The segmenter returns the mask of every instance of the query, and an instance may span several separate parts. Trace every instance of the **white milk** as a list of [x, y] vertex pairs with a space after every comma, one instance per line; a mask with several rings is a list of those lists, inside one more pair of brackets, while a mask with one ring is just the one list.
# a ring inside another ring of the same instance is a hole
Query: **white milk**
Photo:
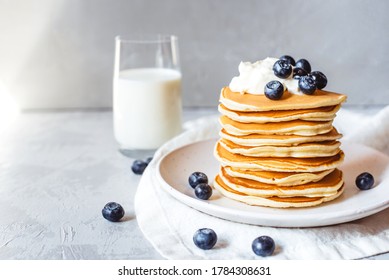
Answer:
[[142, 68], [121, 71], [116, 79], [114, 79], [114, 96], [113, 100], [114, 112], [114, 129], [115, 137], [122, 149], [155, 149], [174, 136], [181, 132], [181, 73], [175, 70], [160, 68]]

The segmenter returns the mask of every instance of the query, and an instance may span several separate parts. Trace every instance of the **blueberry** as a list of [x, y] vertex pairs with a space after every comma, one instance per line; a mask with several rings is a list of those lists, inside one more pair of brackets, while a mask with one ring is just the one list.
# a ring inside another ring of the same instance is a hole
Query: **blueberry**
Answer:
[[311, 66], [309, 62], [305, 59], [301, 59], [297, 61], [295, 67], [301, 68], [305, 70], [306, 72], [310, 73], [311, 71]]
[[308, 75], [308, 71], [307, 73], [304, 69], [296, 67], [293, 70], [293, 78], [298, 80], [299, 79], [303, 76], [304, 76]]
[[149, 157], [144, 161], [148, 164], [153, 160], [153, 157]]
[[194, 190], [195, 190], [195, 194], [197, 198], [204, 200], [208, 200], [211, 196], [212, 194], [212, 190], [211, 186], [205, 183], [201, 183], [197, 185]]
[[213, 248], [217, 241], [217, 236], [215, 232], [211, 229], [207, 228], [203, 228], [196, 231], [193, 237], [193, 241], [196, 246], [201, 249], [206, 250]]
[[280, 57], [279, 60], [281, 60], [285, 61], [289, 64], [293, 66], [295, 66], [295, 62], [294, 58], [288, 55], [284, 55]]
[[133, 163], [131, 168], [134, 173], [140, 175], [142, 175], [144, 171], [148, 165], [148, 163], [142, 160], [135, 160]]
[[271, 81], [266, 84], [264, 91], [266, 97], [272, 100], [277, 100], [281, 99], [283, 95], [284, 89], [283, 84], [278, 81]]
[[273, 71], [276, 76], [280, 78], [286, 78], [290, 76], [292, 72], [292, 68], [291, 64], [290, 64], [284, 60], [279, 60], [275, 62], [273, 66]]
[[312, 75], [308, 74], [309, 75], [303, 76], [299, 79], [298, 85], [301, 91], [305, 94], [306, 94], [310, 95], [314, 93], [317, 87], [316, 84], [316, 82]]
[[252, 245], [252, 249], [253, 251], [256, 255], [264, 257], [272, 255], [275, 249], [275, 243], [273, 239], [271, 237], [267, 236], [261, 236], [253, 240]]
[[125, 212], [122, 206], [119, 204], [115, 202], [110, 202], [106, 204], [102, 210], [102, 214], [104, 218], [112, 222], [117, 222], [124, 216]]
[[318, 90], [319, 89], [323, 89], [327, 84], [327, 78], [322, 72], [318, 71], [313, 71], [311, 74], [314, 78], [316, 82]]
[[203, 183], [207, 184], [208, 183], [208, 179], [207, 175], [201, 172], [195, 172], [190, 175], [188, 180], [189, 184], [192, 188], [194, 188], [199, 184]]
[[357, 176], [355, 183], [358, 188], [362, 190], [367, 190], [372, 188], [374, 184], [374, 178], [371, 173], [365, 172]]

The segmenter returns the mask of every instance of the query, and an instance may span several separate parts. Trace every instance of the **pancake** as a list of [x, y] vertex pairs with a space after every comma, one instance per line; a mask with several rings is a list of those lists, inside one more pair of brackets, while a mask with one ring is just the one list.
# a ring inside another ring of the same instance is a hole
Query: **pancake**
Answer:
[[344, 153], [341, 151], [336, 155], [329, 157], [302, 158], [282, 157], [277, 158], [273, 157], [250, 157], [238, 154], [234, 154], [225, 149], [218, 141], [215, 146], [214, 153], [216, 159], [220, 162], [222, 166], [229, 166], [242, 169], [270, 171], [285, 172], [317, 172], [336, 168], [341, 164], [344, 158]]
[[263, 206], [279, 208], [300, 207], [309, 207], [318, 205], [324, 202], [327, 202], [337, 198], [343, 193], [344, 187], [342, 187], [333, 195], [322, 197], [308, 197], [304, 196], [286, 197], [280, 197], [276, 196], [270, 197], [263, 197], [248, 195], [234, 190], [228, 187], [222, 180], [218, 174], [215, 179], [213, 184], [214, 188], [224, 195], [224, 196], [250, 205], [259, 206]]
[[342, 172], [340, 170], [336, 169], [319, 181], [295, 186], [279, 186], [263, 183], [249, 179], [229, 176], [222, 167], [220, 171], [219, 176], [225, 185], [238, 192], [248, 195], [264, 197], [276, 196], [281, 197], [292, 197], [296, 196], [317, 197], [322, 197], [335, 195], [342, 186], [343, 184]]
[[322, 107], [339, 105], [347, 99], [346, 95], [331, 92], [317, 89], [314, 94], [310, 95], [302, 94], [303, 95], [292, 94], [287, 91], [285, 91], [281, 100], [277, 100], [275, 101], [268, 98], [263, 94], [258, 95], [248, 94], [242, 94], [238, 92], [232, 92], [228, 87], [224, 87], [221, 91], [220, 98], [220, 102], [226, 107], [231, 110], [238, 111], [258, 112], [267, 111], [289, 110], [318, 108]]
[[234, 111], [229, 109], [222, 104], [219, 104], [218, 110], [222, 114], [228, 117], [233, 120], [240, 122], [247, 123], [256, 123], [279, 122], [288, 121], [300, 119], [310, 121], [330, 121], [334, 119], [338, 110], [340, 109], [340, 105], [323, 107], [310, 109], [294, 110], [271, 111], [255, 112], [244, 112]]
[[247, 156], [260, 157], [290, 157], [301, 158], [322, 157], [326, 157], [333, 156], [339, 153], [340, 149], [340, 141], [326, 141], [320, 142], [306, 143], [298, 145], [281, 147], [269, 146], [244, 146], [236, 144], [231, 141], [224, 139], [220, 139], [219, 144], [224, 148], [230, 152], [235, 154], [239, 154]]
[[332, 129], [332, 121], [324, 122], [316, 122], [312, 121], [296, 120], [284, 122], [274, 123], [241, 123], [233, 120], [224, 115], [219, 118], [220, 123], [225, 130], [229, 133], [235, 135], [262, 134], [274, 134], [293, 135], [308, 136], [329, 133]]
[[224, 129], [220, 129], [219, 135], [223, 138], [231, 141], [237, 144], [244, 146], [289, 146], [298, 145], [303, 143], [307, 143], [339, 140], [342, 136], [334, 127], [330, 132], [323, 134], [316, 135], [310, 136], [288, 135], [276, 135], [260, 134], [256, 134], [242, 135], [238, 136], [230, 134]]
[[305, 184], [311, 182], [316, 182], [322, 179], [327, 175], [335, 169], [331, 169], [318, 172], [279, 172], [267, 171], [251, 170], [247, 170], [226, 166], [222, 168], [225, 173], [232, 177], [237, 177], [244, 178], [268, 184], [278, 185], [285, 186], [292, 186]]

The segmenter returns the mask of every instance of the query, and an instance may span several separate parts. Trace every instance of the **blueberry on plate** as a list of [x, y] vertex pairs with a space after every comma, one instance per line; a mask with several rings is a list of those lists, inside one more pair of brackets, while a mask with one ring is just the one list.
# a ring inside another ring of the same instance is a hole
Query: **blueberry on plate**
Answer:
[[133, 163], [131, 168], [134, 173], [138, 175], [142, 175], [144, 171], [148, 165], [148, 163], [142, 160], [135, 160]]
[[322, 72], [318, 71], [312, 71], [311, 74], [315, 80], [317, 85], [318, 90], [319, 89], [323, 89], [327, 84], [327, 78]]
[[217, 241], [217, 236], [215, 232], [211, 229], [207, 228], [203, 228], [196, 231], [193, 237], [193, 241], [195, 245], [199, 248], [204, 250], [208, 250], [213, 248]]
[[309, 62], [305, 59], [301, 59], [297, 61], [295, 67], [301, 68], [305, 70], [306, 72], [310, 73], [311, 71], [311, 66]]
[[212, 193], [212, 189], [211, 186], [206, 183], [201, 183], [197, 185], [194, 190], [196, 197], [203, 200], [207, 200], [211, 197]]
[[117, 222], [124, 216], [125, 212], [123, 208], [119, 203], [114, 202], [110, 202], [106, 204], [102, 210], [102, 214], [104, 218], [112, 222]]
[[367, 190], [371, 189], [374, 185], [374, 179], [373, 175], [367, 172], [364, 172], [357, 176], [357, 177], [355, 181], [356, 186], [360, 189], [363, 190]]
[[194, 188], [199, 184], [203, 183], [207, 184], [208, 183], [208, 179], [207, 175], [202, 172], [198, 172], [198, 171], [191, 174], [188, 179], [189, 185], [193, 188]]
[[292, 66], [287, 61], [283, 60], [278, 60], [274, 63], [273, 67], [273, 71], [276, 76], [280, 78], [286, 78], [290, 76], [292, 72]]
[[296, 67], [293, 70], [293, 78], [298, 80], [299, 79], [303, 76], [304, 76], [308, 75], [308, 71], [307, 73], [304, 69]]
[[282, 56], [278, 59], [286, 61], [287, 63], [293, 66], [295, 66], [295, 62], [294, 58], [288, 55], [284, 55]]
[[306, 94], [310, 95], [314, 93], [317, 87], [316, 84], [316, 82], [312, 75], [308, 74], [309, 75], [303, 76], [299, 79], [298, 85], [301, 91], [305, 94]]
[[271, 81], [267, 83], [264, 89], [265, 96], [268, 98], [272, 100], [278, 100], [282, 98], [284, 90], [284, 88], [281, 82], [277, 81]]
[[275, 243], [273, 239], [271, 237], [267, 236], [261, 236], [253, 240], [252, 245], [252, 249], [253, 251], [256, 255], [264, 257], [272, 255], [275, 249]]

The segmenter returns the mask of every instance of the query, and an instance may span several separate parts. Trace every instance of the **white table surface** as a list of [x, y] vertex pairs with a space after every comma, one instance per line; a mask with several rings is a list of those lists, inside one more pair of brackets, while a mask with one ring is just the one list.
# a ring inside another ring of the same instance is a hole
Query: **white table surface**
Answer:
[[[20, 114], [10, 127], [0, 133], [0, 259], [158, 259], [162, 258], [143, 236], [137, 225], [133, 204], [135, 193], [140, 176], [132, 173], [131, 166], [133, 159], [122, 156], [118, 151], [112, 132], [112, 113], [108, 111], [36, 111]], [[101, 210], [108, 201], [117, 201], [124, 207], [126, 214], [121, 223], [110, 223], [101, 216]], [[184, 109], [184, 121], [202, 116], [217, 114], [216, 109]], [[380, 108], [355, 108], [370, 113]], [[371, 259], [389, 259], [389, 254], [382, 254]]]

